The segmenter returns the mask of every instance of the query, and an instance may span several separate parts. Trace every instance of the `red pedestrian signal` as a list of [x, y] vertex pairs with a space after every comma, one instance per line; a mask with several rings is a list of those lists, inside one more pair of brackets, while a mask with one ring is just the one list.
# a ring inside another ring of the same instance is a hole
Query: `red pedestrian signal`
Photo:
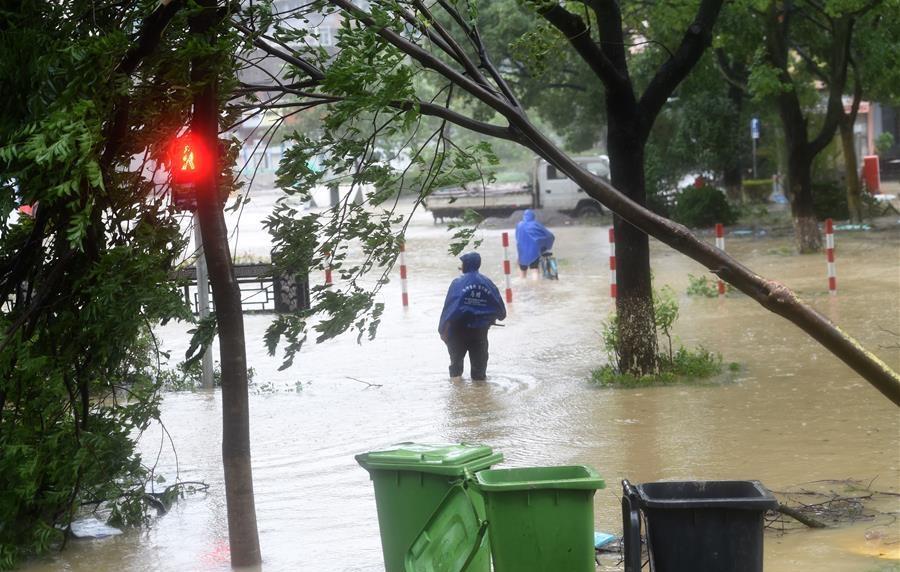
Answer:
[[168, 155], [168, 166], [171, 177], [172, 198], [174, 206], [182, 210], [193, 210], [196, 206], [196, 193], [198, 185], [211, 176], [212, 166], [211, 156], [201, 139], [190, 132], [175, 139], [170, 147]]
[[211, 165], [210, 156], [205, 146], [199, 137], [195, 137], [192, 133], [188, 133], [174, 140], [169, 153], [169, 164], [173, 184], [197, 184], [205, 177], [210, 175]]

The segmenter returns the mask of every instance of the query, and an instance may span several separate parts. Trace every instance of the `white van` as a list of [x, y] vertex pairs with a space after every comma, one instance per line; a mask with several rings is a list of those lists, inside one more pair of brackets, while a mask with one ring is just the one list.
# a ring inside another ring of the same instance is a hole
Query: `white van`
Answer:
[[[535, 206], [541, 208], [552, 209], [581, 216], [594, 216], [602, 214], [603, 210], [599, 202], [589, 196], [573, 181], [557, 170], [557, 168], [543, 159], [536, 159], [533, 173]], [[609, 158], [605, 155], [575, 157], [574, 160], [595, 175], [608, 180], [610, 176]]]

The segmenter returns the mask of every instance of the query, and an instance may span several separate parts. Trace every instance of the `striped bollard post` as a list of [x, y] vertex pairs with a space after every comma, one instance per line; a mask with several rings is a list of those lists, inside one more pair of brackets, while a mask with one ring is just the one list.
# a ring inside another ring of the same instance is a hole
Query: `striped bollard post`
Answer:
[[512, 294], [510, 272], [511, 274], [511, 265], [508, 252], [509, 242], [509, 237], [508, 232], [502, 232], [502, 243], [504, 256], [503, 265], [506, 289], [505, 292], [506, 303], [512, 303], [513, 299]]
[[405, 309], [409, 306], [409, 301], [407, 281], [407, 270], [405, 256], [405, 241], [400, 241], [400, 251], [399, 255], [400, 265], [401, 289], [402, 295], [402, 304]]
[[836, 276], [834, 250], [835, 246], [833, 230], [833, 220], [829, 217], [825, 222], [826, 251], [827, 261], [827, 267], [828, 287], [830, 295], [836, 295], [837, 291], [836, 286]]
[[[715, 227], [716, 237], [716, 248], [724, 252], [725, 248], [724, 239], [724, 227], [722, 223], [717, 223]], [[720, 297], [725, 295], [726, 289], [724, 281], [719, 278], [717, 282], [718, 294]]]
[[615, 233], [614, 228], [609, 228], [609, 245], [610, 253], [609, 257], [610, 277], [610, 295], [613, 299], [617, 298], [617, 286], [616, 263], [615, 240]]
[[326, 251], [325, 281], [325, 285], [329, 286], [333, 284], [333, 280], [331, 262], [331, 253]]

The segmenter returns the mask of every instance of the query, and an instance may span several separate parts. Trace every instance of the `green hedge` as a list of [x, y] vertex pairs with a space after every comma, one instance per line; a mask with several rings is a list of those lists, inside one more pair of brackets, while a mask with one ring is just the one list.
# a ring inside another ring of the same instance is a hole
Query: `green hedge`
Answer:
[[772, 179], [751, 179], [742, 181], [744, 200], [751, 203], [766, 203], [772, 191]]
[[849, 210], [846, 187], [840, 181], [830, 180], [822, 180], [820, 181], [814, 181], [812, 185], [813, 205], [814, 213], [818, 220], [823, 220], [827, 218], [831, 218], [841, 220], [849, 219]]
[[737, 212], [728, 204], [724, 192], [712, 186], [696, 187], [686, 187], [678, 194], [676, 204], [672, 212], [673, 219], [689, 227], [700, 228], [713, 226], [717, 223], [731, 224], [737, 220]]

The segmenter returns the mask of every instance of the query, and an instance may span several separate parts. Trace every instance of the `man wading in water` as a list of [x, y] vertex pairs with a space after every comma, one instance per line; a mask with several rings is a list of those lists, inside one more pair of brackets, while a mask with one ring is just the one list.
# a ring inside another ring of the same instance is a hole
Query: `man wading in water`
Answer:
[[446, 343], [450, 357], [449, 373], [452, 381], [461, 380], [465, 355], [469, 354], [472, 381], [485, 381], [488, 358], [488, 331], [490, 326], [506, 317], [506, 309], [498, 288], [490, 279], [478, 272], [481, 264], [481, 256], [473, 251], [460, 257], [462, 276], [454, 279], [448, 290], [438, 328], [442, 340]]

